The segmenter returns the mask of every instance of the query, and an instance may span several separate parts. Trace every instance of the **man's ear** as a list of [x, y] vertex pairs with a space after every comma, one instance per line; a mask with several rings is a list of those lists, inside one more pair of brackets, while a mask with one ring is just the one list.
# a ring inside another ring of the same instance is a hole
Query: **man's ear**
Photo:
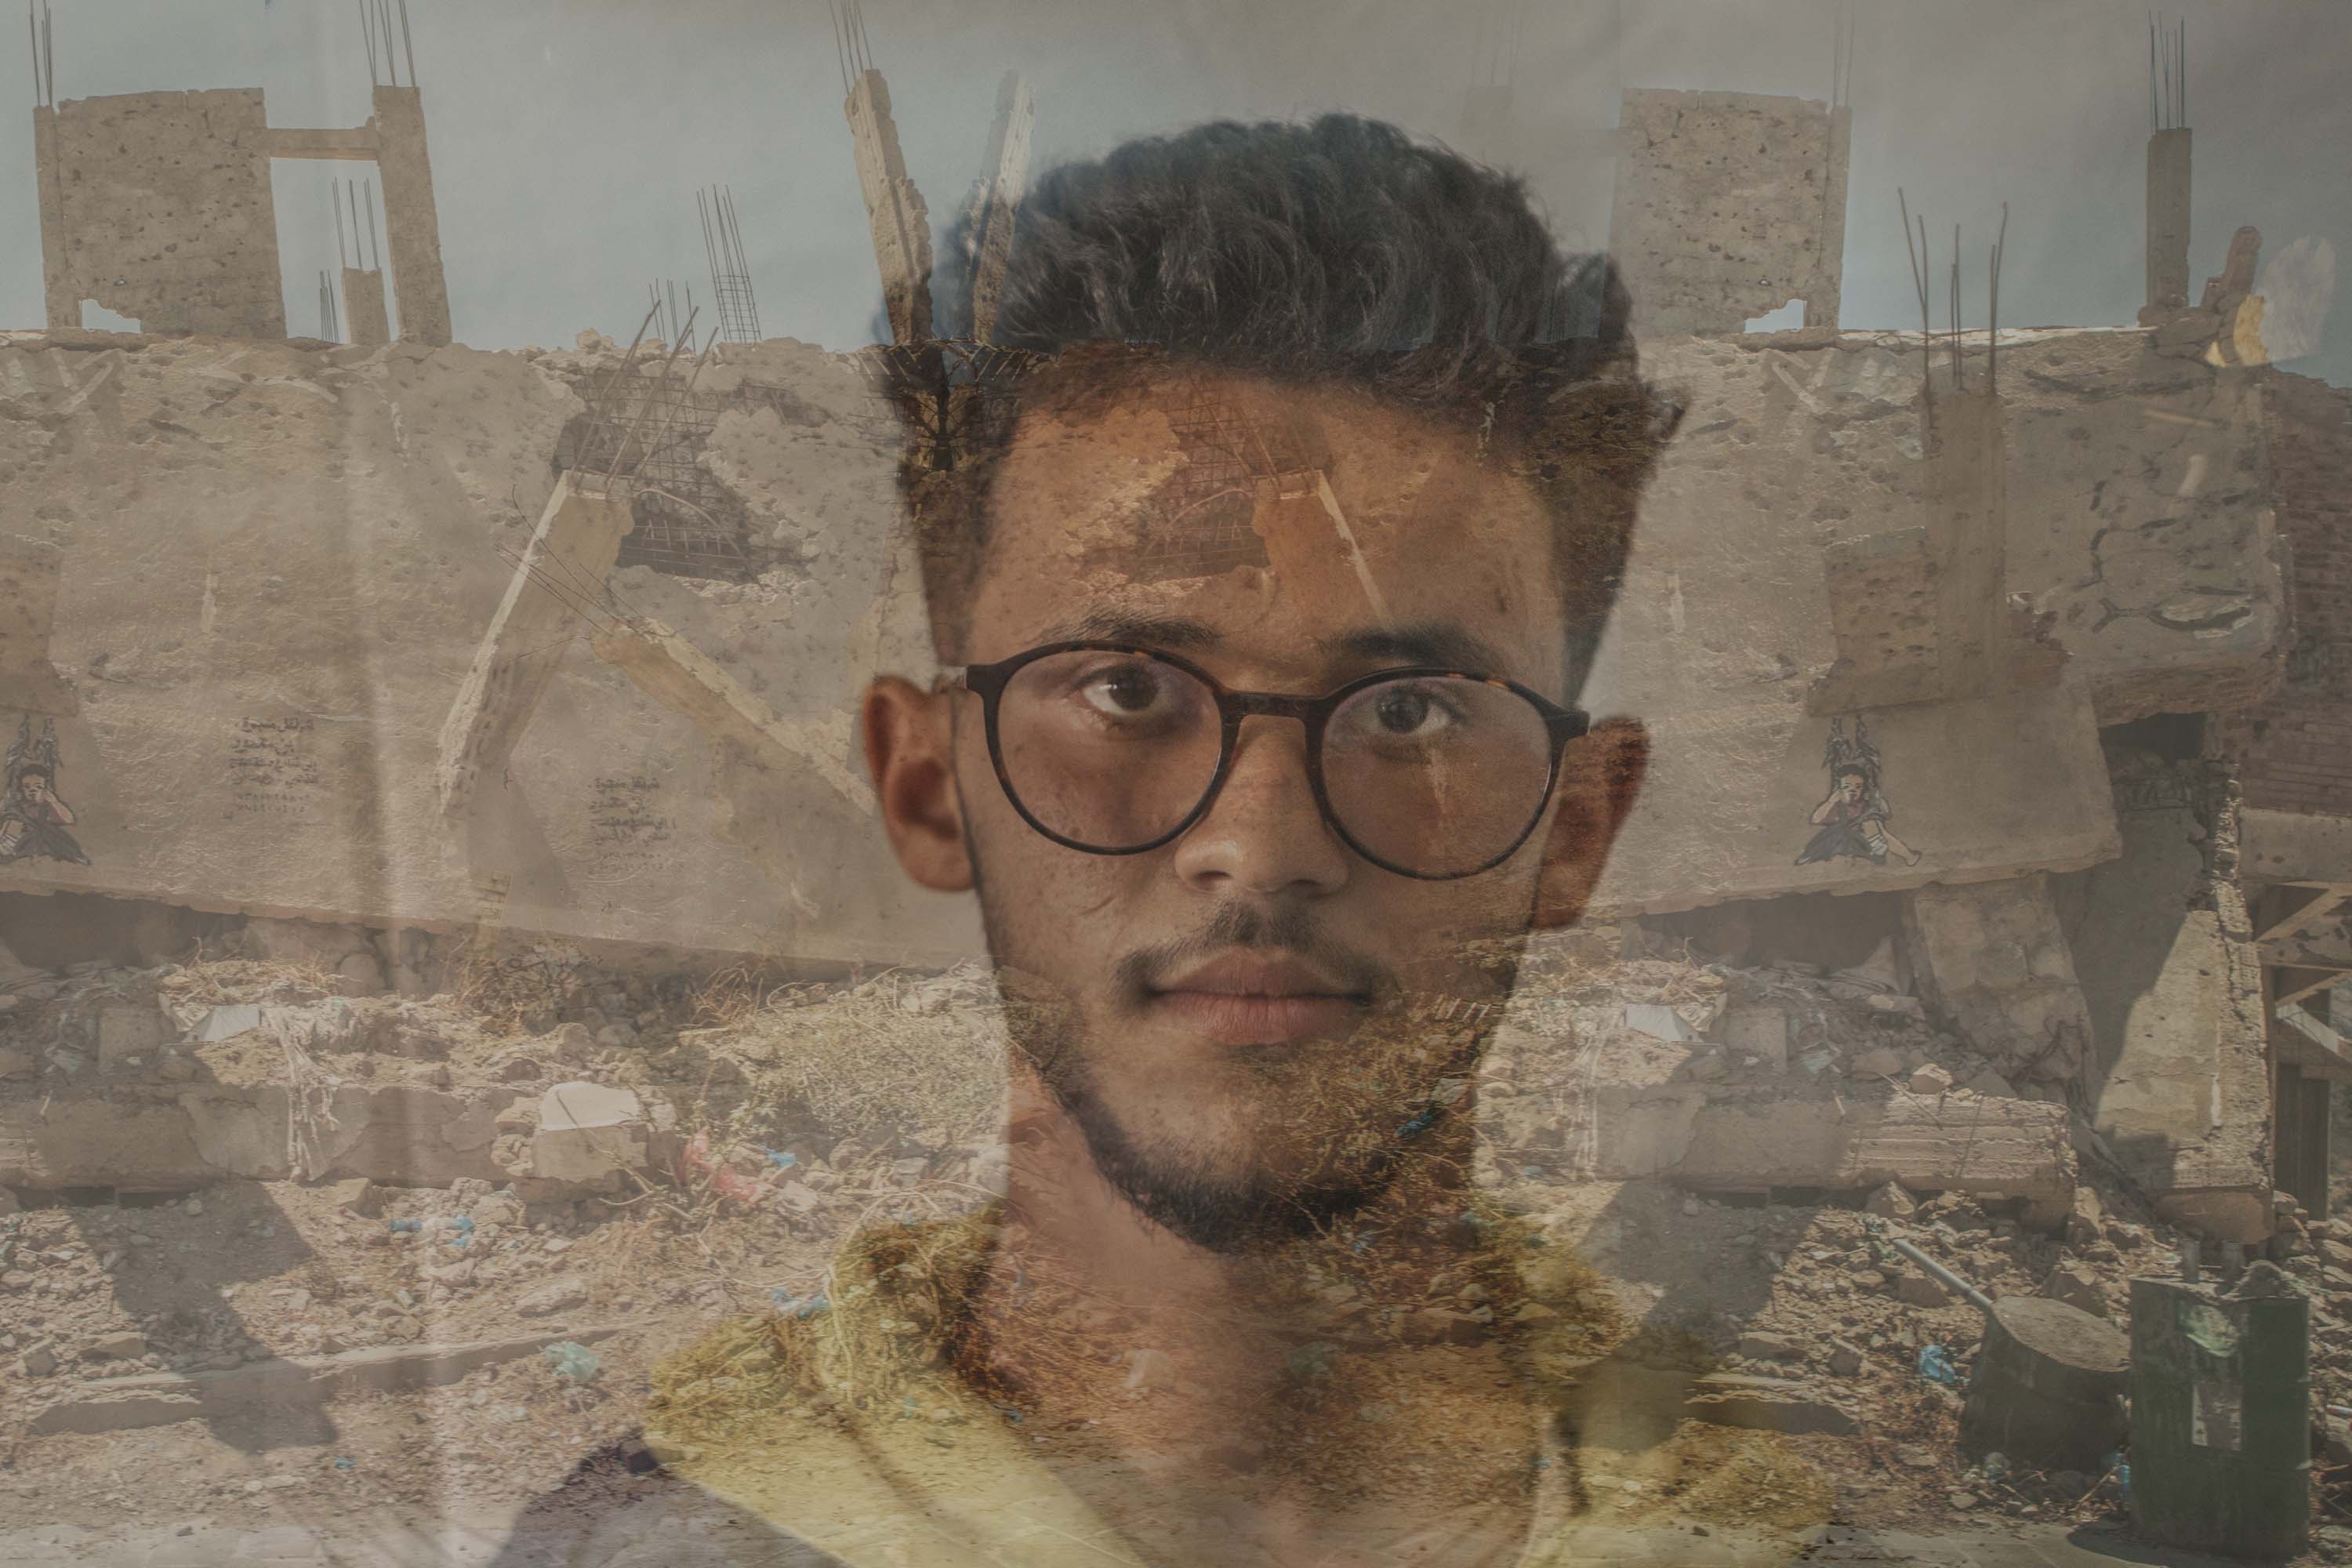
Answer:
[[941, 892], [965, 891], [974, 885], [953, 764], [952, 695], [930, 694], [899, 678], [882, 676], [869, 685], [861, 709], [864, 748], [887, 835], [904, 871], [921, 887]]
[[1539, 878], [1533, 924], [1538, 929], [1555, 929], [1571, 924], [1581, 915], [1618, 834], [1631, 812], [1646, 773], [1649, 751], [1646, 729], [1634, 720], [1612, 719], [1601, 722], [1564, 752], [1555, 814]]

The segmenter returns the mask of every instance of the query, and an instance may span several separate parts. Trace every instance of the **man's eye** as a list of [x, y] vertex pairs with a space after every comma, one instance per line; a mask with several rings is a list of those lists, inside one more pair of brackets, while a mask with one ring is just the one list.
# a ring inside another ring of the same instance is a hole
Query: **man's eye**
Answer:
[[1373, 705], [1374, 719], [1381, 733], [1398, 737], [1433, 734], [1451, 721], [1451, 717], [1426, 691], [1412, 689], [1403, 689], [1381, 693]]
[[1107, 713], [1129, 716], [1146, 711], [1161, 697], [1162, 684], [1149, 669], [1136, 666], [1127, 666], [1093, 675], [1081, 683], [1080, 692], [1091, 705]]

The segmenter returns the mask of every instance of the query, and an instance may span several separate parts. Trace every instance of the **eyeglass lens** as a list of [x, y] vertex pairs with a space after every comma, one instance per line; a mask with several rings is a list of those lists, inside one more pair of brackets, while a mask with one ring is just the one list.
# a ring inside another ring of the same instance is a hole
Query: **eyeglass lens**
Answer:
[[[1542, 712], [1517, 692], [1475, 680], [1407, 676], [1368, 686], [1345, 700], [1326, 724], [1321, 761], [1331, 812], [1340, 828], [1364, 854], [1423, 877], [1461, 874], [1492, 863], [1515, 847], [1542, 807], [1551, 772], [1551, 737]], [[1038, 824], [1065, 839], [1098, 851], [1133, 849], [1163, 838], [1192, 815], [1213, 783], [1221, 756], [1222, 725], [1214, 691], [1187, 670], [1144, 655], [1081, 648], [1047, 656], [1019, 668], [1002, 692], [997, 736], [1011, 792]]]

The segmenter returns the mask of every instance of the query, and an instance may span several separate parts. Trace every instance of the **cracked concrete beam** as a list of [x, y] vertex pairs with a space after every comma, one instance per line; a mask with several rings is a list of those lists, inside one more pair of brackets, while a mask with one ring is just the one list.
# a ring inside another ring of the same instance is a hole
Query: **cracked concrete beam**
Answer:
[[971, 337], [982, 342], [991, 341], [1016, 216], [1024, 195], [1035, 111], [1034, 93], [1017, 72], [1007, 72], [1000, 86], [996, 113], [982, 178], [974, 192], [970, 212]]
[[688, 720], [713, 743], [733, 745], [755, 760], [779, 762], [790, 768], [812, 773], [869, 815], [877, 809], [871, 789], [846, 764], [850, 738], [846, 714], [821, 722], [781, 720], [766, 703], [671, 628], [654, 619], [639, 618], [602, 627], [590, 640], [595, 656], [623, 671], [639, 689]]
[[852, 131], [856, 168], [866, 209], [894, 341], [902, 343], [930, 338], [933, 331], [929, 285], [932, 259], [927, 206], [907, 171], [891, 111], [888, 92], [881, 73], [869, 68], [859, 75], [844, 106]]
[[558, 481], [441, 731], [437, 784], [443, 811], [453, 815], [464, 811], [480, 777], [502, 772], [585, 616], [585, 597], [602, 589], [633, 521], [627, 500], [589, 489], [568, 473]]

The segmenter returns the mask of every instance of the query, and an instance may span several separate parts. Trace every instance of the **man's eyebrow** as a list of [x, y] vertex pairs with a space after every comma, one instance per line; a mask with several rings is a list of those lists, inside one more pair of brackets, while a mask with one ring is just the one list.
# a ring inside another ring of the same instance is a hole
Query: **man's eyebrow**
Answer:
[[1220, 633], [1205, 623], [1186, 617], [1108, 608], [1095, 608], [1054, 623], [1042, 634], [1041, 642], [1097, 641], [1136, 644], [1172, 651], [1197, 651], [1213, 647], [1223, 640]]
[[1326, 658], [1338, 661], [1440, 667], [1483, 674], [1504, 674], [1506, 660], [1496, 647], [1462, 627], [1443, 622], [1390, 624], [1318, 639], [1318, 647]]

